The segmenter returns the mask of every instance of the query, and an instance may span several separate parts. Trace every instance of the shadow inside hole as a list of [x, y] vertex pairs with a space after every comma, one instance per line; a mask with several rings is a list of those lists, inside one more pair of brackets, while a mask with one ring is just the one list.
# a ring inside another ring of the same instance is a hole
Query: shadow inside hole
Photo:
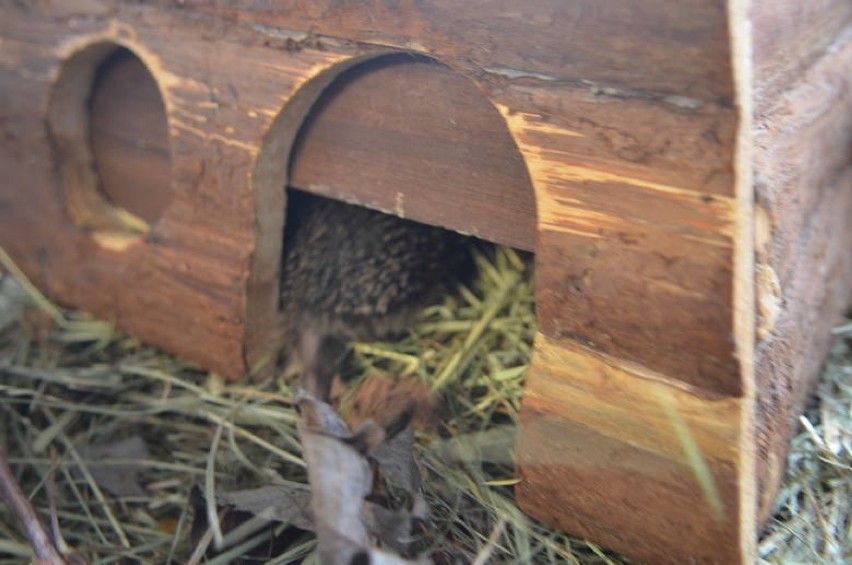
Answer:
[[[511, 372], [527, 366], [536, 328], [532, 276], [533, 254], [351, 204], [336, 201], [290, 188], [287, 192], [287, 219], [282, 262], [280, 307], [282, 312], [285, 350], [282, 360], [300, 359], [286, 371], [290, 376], [315, 369], [325, 375], [320, 381], [328, 387], [334, 374], [355, 387], [363, 378], [420, 373], [421, 381], [430, 381], [438, 388], [466, 389], [456, 381], [473, 375], [477, 380], [505, 361]], [[303, 350], [301, 340], [306, 333], [319, 339], [313, 352]], [[516, 383], [510, 396], [519, 401], [523, 385]], [[345, 355], [347, 341], [357, 342], [349, 352], [356, 355]], [[496, 364], [484, 361], [491, 354], [501, 359]], [[492, 420], [502, 424], [512, 419], [507, 415]], [[439, 252], [434, 249], [444, 241], [447, 246]], [[431, 366], [436, 356], [445, 360]], [[474, 334], [470, 341], [463, 337]]]
[[91, 140], [94, 164], [100, 179], [100, 188], [108, 201], [151, 224], [155, 222], [170, 204], [173, 196], [171, 159], [166, 110], [157, 83], [142, 61], [127, 48], [118, 48], [97, 67], [90, 100]]
[[[96, 42], [82, 48], [64, 60], [52, 92], [48, 113], [48, 127], [60, 176], [66, 212], [75, 224], [90, 234], [100, 246], [116, 251], [122, 251], [146, 234], [151, 227], [142, 214], [152, 221], [158, 217], [170, 199], [171, 187], [171, 170], [166, 131], [166, 115], [157, 85], [140, 60], [120, 45], [110, 42]], [[107, 69], [112, 77], [115, 69], [128, 67], [132, 75], [98, 84], [98, 74]], [[140, 207], [121, 196], [114, 203], [107, 191], [136, 195], [134, 202], [145, 202]], [[101, 101], [116, 103], [109, 112], [101, 113]], [[151, 153], [144, 150], [149, 145], [161, 148]], [[100, 172], [106, 172], [108, 189], [100, 176]], [[93, 120], [99, 123], [93, 141]], [[127, 118], [136, 120], [134, 128], [128, 126]], [[97, 156], [92, 148], [95, 143], [98, 147]], [[132, 97], [134, 91], [142, 96]]]
[[[492, 241], [534, 248], [536, 224], [534, 195], [525, 166], [504, 119], [485, 95], [467, 78], [430, 58], [398, 53], [368, 61], [343, 71], [323, 90], [300, 125], [288, 161], [288, 188], [282, 253], [279, 305], [286, 340], [298, 351], [306, 333], [314, 333], [311, 358], [322, 357], [324, 339], [364, 341], [409, 335], [419, 313], [475, 279], [472, 254], [477, 246], [482, 265], [500, 256], [495, 245], [458, 234], [475, 234]], [[434, 233], [452, 234], [463, 261], [452, 260], [453, 253], [432, 253], [440, 246]], [[528, 319], [535, 325], [533, 298]], [[306, 373], [311, 374], [316, 364], [309, 360]]]
[[[381, 317], [394, 310], [407, 311], [406, 297], [416, 304], [429, 300], [446, 281], [468, 282], [474, 271], [471, 255], [474, 248], [491, 248], [493, 244], [448, 230], [357, 205], [327, 198], [289, 187], [286, 191], [287, 205], [281, 268], [281, 307], [285, 306], [285, 301], [288, 289], [301, 299], [309, 299], [308, 304], [325, 309], [331, 318], [337, 313], [356, 322], [355, 318]], [[363, 337], [376, 338], [380, 331], [371, 328]], [[401, 275], [405, 280], [391, 280], [392, 275]]]
[[293, 323], [283, 307], [282, 262], [292, 244], [290, 233], [294, 229], [292, 197], [285, 197], [285, 185], [308, 193], [467, 234], [518, 249], [533, 250], [537, 232], [535, 198], [523, 158], [500, 111], [469, 77], [427, 57], [398, 54], [349, 61], [320, 74], [295, 93], [272, 123], [261, 150], [254, 174], [259, 240], [251, 272], [248, 310], [251, 321], [245, 354], [249, 367], [263, 367], [279, 354], [281, 329]]

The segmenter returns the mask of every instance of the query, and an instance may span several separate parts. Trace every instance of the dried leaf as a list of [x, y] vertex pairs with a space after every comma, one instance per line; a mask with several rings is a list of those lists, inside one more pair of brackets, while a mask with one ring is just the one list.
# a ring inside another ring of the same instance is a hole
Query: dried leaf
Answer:
[[367, 461], [347, 440], [351, 440], [351, 434], [345, 424], [329, 405], [304, 395], [298, 403], [304, 420], [298, 425], [303, 447], [303, 456], [307, 464], [309, 480], [312, 492], [311, 507], [318, 539], [318, 550], [322, 563], [337, 564], [349, 564], [369, 547], [368, 535], [362, 516], [363, 501], [370, 491], [373, 477]]
[[145, 496], [146, 492], [139, 484], [137, 480], [137, 473], [144, 467], [130, 463], [108, 464], [104, 460], [142, 460], [150, 458], [150, 453], [144, 440], [138, 436], [133, 436], [116, 442], [97, 445], [85, 445], [78, 447], [79, 453], [85, 461], [92, 476], [101, 488], [118, 497], [126, 497]]
[[[317, 532], [319, 558], [322, 563], [346, 565], [354, 563], [411, 563], [406, 560], [370, 546], [368, 530], [390, 548], [405, 550], [411, 533], [411, 519], [407, 511], [394, 512], [377, 505], [364, 503], [371, 491], [373, 479], [369, 463], [361, 451], [353, 447], [362, 433], [348, 433], [348, 428], [331, 407], [310, 397], [302, 397], [299, 404], [304, 419], [299, 426], [312, 494], [311, 505]], [[392, 447], [380, 458], [387, 461], [397, 481], [409, 484], [415, 483], [409, 464], [403, 460], [412, 460], [413, 437], [410, 432], [398, 439], [396, 448]], [[380, 428], [368, 421], [366, 427]], [[376, 451], [381, 451], [384, 446], [379, 446]]]
[[380, 445], [371, 456], [378, 464], [382, 472], [383, 477], [393, 485], [413, 495], [420, 491], [421, 483], [421, 475], [415, 459], [414, 446], [414, 432], [409, 428]]
[[414, 519], [410, 512], [404, 509], [394, 510], [386, 508], [378, 504], [366, 503], [364, 510], [364, 516], [370, 533], [378, 539], [382, 545], [391, 549], [403, 555], [407, 555], [411, 553], [413, 523]]
[[307, 487], [292, 485], [276, 485], [218, 494], [217, 499], [219, 504], [232, 506], [237, 509], [270, 520], [290, 524], [302, 529], [314, 530], [313, 522], [310, 512], [310, 502], [311, 494]]

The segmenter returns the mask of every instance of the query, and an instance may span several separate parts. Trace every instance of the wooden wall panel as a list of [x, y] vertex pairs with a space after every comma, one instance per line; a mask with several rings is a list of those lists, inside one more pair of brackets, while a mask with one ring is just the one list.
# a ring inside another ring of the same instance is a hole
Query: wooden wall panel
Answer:
[[[523, 481], [518, 488], [518, 499], [538, 518], [593, 539], [648, 563], [683, 563], [686, 558], [698, 563], [738, 563], [743, 543], [739, 529], [741, 501], [736, 478], [741, 464], [739, 449], [742, 398], [702, 396], [699, 390], [675, 386], [663, 375], [577, 345], [572, 341], [556, 341], [539, 335], [532, 365], [528, 373], [518, 463]], [[677, 437], [677, 424], [689, 429], [713, 479], [713, 490], [703, 491]], [[645, 534], [637, 538], [628, 532], [644, 530]]]
[[726, 104], [733, 102], [733, 88], [726, 22], [726, 1], [682, 0], [674, 4], [666, 0], [530, 0], [520, 3], [515, 0], [490, 0], [464, 3], [456, 0], [391, 0], [338, 2], [333, 0], [305, 0], [284, 3], [273, 0], [252, 0], [235, 5], [227, 0], [186, 0], [185, 8], [259, 26], [271, 26], [306, 33], [350, 38], [357, 41], [394, 46], [432, 55], [443, 61], [453, 59], [474, 62], [470, 70], [502, 74], [508, 78], [523, 76], [550, 81], [586, 81], [615, 89], [632, 89]]
[[[784, 470], [787, 442], [798, 426], [797, 416], [801, 412], [829, 344], [829, 330], [849, 303], [852, 290], [852, 249], [842, 242], [852, 241], [852, 101], [852, 34], [847, 31], [832, 38], [830, 25], [821, 30], [833, 47], [821, 51], [822, 43], [813, 40], [793, 48], [814, 48], [816, 53], [796, 53], [798, 65], [785, 88], [763, 99], [755, 119], [755, 184], [758, 209], [757, 226], [757, 290], [761, 313], [758, 328], [759, 343], [756, 364], [758, 464], [758, 479], [762, 490], [761, 519], [766, 519]], [[842, 14], [852, 13], [852, 5], [825, 2], [807, 6], [809, 17], [832, 17], [846, 25], [852, 21]], [[799, 14], [798, 9], [788, 6], [776, 16]], [[793, 33], [791, 42], [804, 40]]]
[[[789, 434], [825, 344], [826, 327], [852, 291], [849, 252], [830, 238], [850, 236], [850, 42], [850, 4], [829, 0], [809, 4], [754, 2], [756, 95], [753, 101], [744, 75], [735, 93], [732, 51], [742, 57], [742, 2], [639, 0], [350, 1], [196, 0], [146, 3], [73, 0], [60, 3], [9, 3], [0, 9], [0, 163], [8, 181], [0, 190], [0, 240], [37, 284], [57, 299], [105, 316], [142, 338], [237, 379], [273, 350], [288, 163], [300, 126], [323, 91], [346, 69], [402, 48], [444, 65], [410, 66], [399, 76], [378, 75], [333, 103], [320, 105], [290, 170], [299, 187], [353, 201], [452, 227], [536, 251], [539, 329], [522, 415], [519, 498], [534, 515], [652, 562], [747, 560], [755, 537], [751, 480], [755, 448], [766, 510]], [[56, 141], [58, 124], [52, 90], [66, 59], [97, 40], [129, 47], [146, 64], [163, 95], [169, 133], [153, 159], [169, 160], [174, 198], [162, 215], [150, 214], [147, 234], [120, 242], [70, 219], [62, 181], [90, 170], [83, 147], [77, 169], [58, 162], [70, 144]], [[693, 435], [714, 479], [714, 496], [702, 489], [674, 428], [680, 419]], [[420, 105], [436, 103], [422, 123], [382, 111], [412, 83], [423, 83]], [[756, 228], [760, 350], [753, 382], [751, 326], [752, 222]], [[749, 118], [740, 112], [756, 103], [754, 160], [759, 212], [751, 218]], [[464, 213], [453, 184], [485, 196], [472, 213], [446, 219], [442, 205]], [[757, 385], [759, 443], [750, 436], [753, 384]], [[440, 182], [454, 168], [479, 179]], [[523, 197], [511, 204], [499, 197], [501, 190]]]
[[830, 329], [842, 319], [841, 315], [852, 302], [852, 251], [848, 242], [852, 241], [852, 167], [834, 180], [833, 185], [812, 215], [797, 244], [798, 251], [792, 277], [786, 281], [772, 332], [758, 347], [756, 360], [758, 481], [761, 488], [760, 521], [769, 519], [777, 489], [784, 475], [789, 440], [799, 427], [798, 417], [810, 395], [814, 382], [820, 373], [831, 338]]
[[572, 339], [608, 354], [630, 360], [715, 393], [739, 394], [740, 378], [732, 340], [732, 257], [734, 216], [732, 153], [735, 112], [714, 105], [686, 108], [640, 98], [620, 99], [596, 96], [587, 90], [541, 86], [503, 89], [506, 108], [514, 107], [510, 96], [525, 97], [538, 105], [539, 114], [506, 111], [507, 119], [524, 154], [537, 192], [540, 231], [537, 252], [537, 301], [540, 330], [550, 337]]
[[798, 0], [752, 0], [750, 8], [754, 37], [755, 102], [757, 111], [762, 113], [764, 105], [770, 104], [792, 84], [798, 81], [808, 68], [838, 41], [846, 41], [843, 37], [849, 35], [852, 22], [852, 4], [847, 0], [813, 0], [806, 2]]
[[[115, 318], [119, 326], [151, 343], [174, 351], [233, 378], [243, 374], [246, 313], [245, 289], [256, 236], [254, 190], [250, 183], [256, 156], [267, 129], [286, 99], [311, 73], [350, 56], [331, 49], [332, 43], [296, 58], [269, 49], [261, 40], [232, 36], [225, 42], [207, 23], [173, 17], [174, 13], [142, 8], [126, 10], [121, 21], [107, 18], [75, 19], [70, 5], [57, 15], [17, 7], [14, 18], [4, 17], [0, 83], [4, 85], [3, 123], [16, 126], [3, 154], [2, 170], [9, 171], [10, 186], [28, 187], [27, 191], [4, 191], [0, 208], [0, 238], [26, 272], [60, 302], [81, 306], [102, 317]], [[144, 239], [122, 252], [99, 246], [88, 233], [70, 222], [65, 213], [62, 193], [43, 116], [51, 102], [51, 86], [59, 74], [60, 62], [85, 45], [97, 41], [115, 41], [132, 49], [146, 64], [165, 94], [173, 162], [174, 201]], [[26, 154], [33, 160], [30, 170], [22, 169], [14, 155]], [[273, 212], [283, 226], [283, 205]], [[270, 257], [277, 271], [278, 253]], [[259, 83], [253, 78], [262, 74], [267, 78]], [[283, 191], [282, 184], [266, 189]], [[242, 84], [257, 85], [243, 90]]]
[[818, 59], [787, 89], [768, 104], [755, 117], [755, 164], [757, 204], [766, 215], [766, 224], [759, 249], [762, 262], [771, 266], [783, 284], [792, 278], [797, 258], [799, 239], [821, 204], [835, 187], [837, 174], [852, 163], [852, 52], [852, 32], [844, 42]]
[[406, 55], [384, 57], [343, 75], [325, 91], [301, 129], [291, 162], [290, 184], [303, 190], [375, 208], [413, 220], [441, 226], [490, 241], [530, 251], [535, 249], [537, 230], [535, 199], [525, 165], [501, 115], [471, 80], [445, 66]]

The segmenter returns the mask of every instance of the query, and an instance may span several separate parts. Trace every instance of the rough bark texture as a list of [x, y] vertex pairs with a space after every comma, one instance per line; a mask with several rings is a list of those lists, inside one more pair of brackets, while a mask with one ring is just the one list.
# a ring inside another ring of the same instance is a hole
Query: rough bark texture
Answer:
[[754, 6], [756, 22], [755, 52], [759, 90], [755, 102], [755, 161], [757, 217], [757, 291], [760, 308], [756, 362], [758, 474], [761, 520], [767, 519], [784, 470], [788, 440], [798, 427], [798, 419], [830, 343], [829, 331], [849, 304], [852, 288], [852, 145], [852, 3], [827, 1], [812, 3], [759, 3]]
[[[738, 125], [733, 60], [734, 1], [550, 0], [303, 2], [188, 0], [179, 4], [71, 0], [63, 3], [7, 4], [0, 11], [0, 171], [0, 241], [34, 282], [58, 300], [113, 319], [127, 331], [235, 379], [270, 359], [278, 318], [278, 288], [287, 184], [536, 251], [539, 330], [523, 407], [519, 449], [520, 501], [531, 514], [649, 562], [731, 562], [748, 557], [756, 528], [749, 470], [756, 461], [766, 503], [774, 489], [791, 426], [824, 351], [828, 326], [852, 293], [850, 256], [850, 134], [849, 3], [754, 2], [755, 52], [756, 285], [761, 340], [752, 384], [752, 344], [736, 328], [752, 318], [751, 273], [751, 185], [737, 176]], [[145, 87], [122, 93], [122, 81], [95, 72], [118, 45], [131, 50]], [[714, 496], [702, 489], [675, 428], [685, 423], [714, 479]], [[750, 385], [757, 385], [758, 443], [752, 439]], [[413, 58], [387, 55], [401, 50], [418, 54]]]

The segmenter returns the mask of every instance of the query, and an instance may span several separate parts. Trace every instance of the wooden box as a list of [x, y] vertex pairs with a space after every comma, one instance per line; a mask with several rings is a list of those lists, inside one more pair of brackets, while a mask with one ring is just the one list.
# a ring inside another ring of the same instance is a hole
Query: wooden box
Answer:
[[[3, 3], [0, 11], [0, 242], [35, 283], [59, 301], [113, 319], [126, 331], [234, 379], [267, 359], [275, 317], [287, 184], [535, 251], [539, 329], [525, 393], [518, 455], [520, 504], [533, 516], [650, 563], [729, 563], [753, 561], [756, 535], [782, 475], [787, 442], [827, 345], [827, 329], [852, 298], [852, 93], [852, 4], [847, 1], [691, 0], [390, 0], [356, 1], [192, 0], [155, 2], [70, 0]], [[117, 52], [132, 62], [108, 89], [97, 89]]]

